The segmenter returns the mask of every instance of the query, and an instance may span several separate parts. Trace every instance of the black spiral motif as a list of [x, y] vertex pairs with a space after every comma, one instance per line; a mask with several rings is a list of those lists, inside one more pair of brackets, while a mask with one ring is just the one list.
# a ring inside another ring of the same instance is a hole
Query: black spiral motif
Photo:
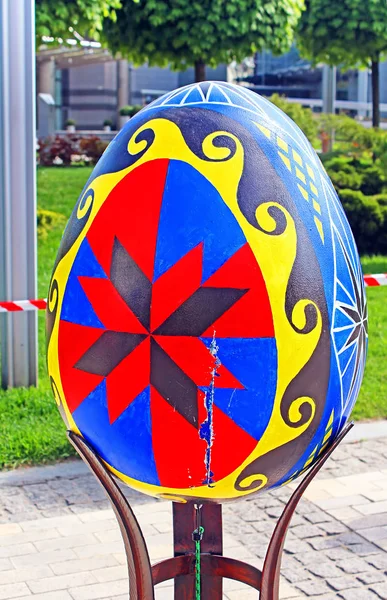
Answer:
[[[95, 195], [94, 191], [91, 187], [81, 196], [78, 203], [76, 207], [77, 215], [84, 213], [81, 219], [85, 219], [87, 221], [91, 211], [94, 200]], [[79, 215], [77, 220], [81, 220], [79, 217]]]
[[[234, 486], [237, 491], [252, 492], [261, 489], [266, 486], [267, 480], [265, 476], [259, 474], [259, 466], [257, 465], [257, 461], [254, 461], [243, 470], [238, 477], [234, 485]], [[248, 477], [252, 477], [252, 480], [249, 485], [243, 485], [243, 483]]]
[[[135, 153], [129, 152], [129, 158], [126, 162], [126, 166], [123, 168], [127, 168], [139, 160], [148, 150], [153, 143], [155, 139], [155, 131], [150, 127], [139, 132], [133, 139], [136, 144], [143, 142], [145, 142], [145, 147]], [[128, 146], [132, 139], [132, 138], [128, 142]]]
[[[225, 162], [231, 159], [235, 155], [237, 148], [237, 144], [233, 136], [239, 138], [235, 130], [236, 122], [213, 111], [204, 109], [180, 108], [172, 108], [163, 111], [157, 115], [173, 122], [178, 126], [183, 136], [186, 143], [192, 152], [202, 160], [210, 162]], [[213, 135], [212, 143], [213, 147], [219, 149], [224, 148], [228, 150], [228, 154], [223, 157], [211, 156], [204, 148], [204, 143]]]
[[259, 222], [257, 218], [255, 218], [255, 227], [259, 230], [269, 235], [281, 235], [285, 232], [287, 225], [287, 220], [284, 211], [278, 206], [269, 205], [267, 208], [267, 212], [270, 216], [275, 224], [274, 228], [270, 230], [264, 228]]
[[155, 137], [155, 133], [151, 127], [143, 130], [134, 138], [135, 142], [146, 141], [146, 146], [136, 153], [128, 153], [128, 145], [130, 141], [139, 129], [145, 124], [154, 118], [153, 114], [148, 111], [144, 114], [140, 113], [134, 117], [129, 122], [110, 143], [100, 160], [99, 160], [85, 186], [83, 191], [85, 191], [97, 177], [105, 174], [118, 173], [134, 164], [147, 152], [154, 141]]
[[205, 142], [209, 141], [211, 134], [204, 138], [202, 145], [201, 154], [201, 158], [207, 161], [212, 162], [224, 162], [229, 160], [235, 155], [237, 147], [236, 141], [231, 137], [222, 133], [218, 133], [214, 132], [213, 137], [211, 141], [213, 147], [215, 148], [228, 150], [228, 154], [223, 157], [210, 156], [209, 152], [204, 149]]
[[[46, 346], [48, 349], [49, 342], [51, 337], [55, 322], [58, 308], [59, 300], [59, 285], [57, 279], [52, 279], [50, 283], [49, 291], [48, 295], [46, 313]], [[52, 306], [53, 301], [54, 305]]]
[[305, 325], [301, 328], [297, 326], [292, 318], [292, 312], [294, 307], [290, 301], [288, 306], [288, 299], [290, 295], [289, 291], [290, 287], [288, 284], [285, 306], [285, 309], [287, 316], [289, 322], [294, 330], [298, 333], [307, 334], [314, 330], [317, 324], [318, 320], [318, 313], [315, 305], [311, 302], [304, 307]]
[[[302, 395], [298, 398], [297, 394], [294, 398], [294, 395], [285, 393], [281, 402], [280, 409], [282, 417], [285, 423], [290, 427], [294, 428], [298, 428], [304, 425], [310, 421], [313, 414], [313, 406], [315, 405], [315, 401], [311, 398], [305, 399], [300, 405], [298, 409], [299, 413], [299, 418], [296, 420], [292, 420], [290, 417], [290, 410], [292, 406], [297, 400], [302, 398]], [[290, 388], [291, 384], [287, 387], [287, 392]]]
[[54, 266], [54, 271], [59, 263], [71, 248], [76, 240], [77, 239], [87, 223], [93, 208], [95, 193], [92, 187], [83, 192], [81, 195], [74, 209], [66, 226], [59, 249]]

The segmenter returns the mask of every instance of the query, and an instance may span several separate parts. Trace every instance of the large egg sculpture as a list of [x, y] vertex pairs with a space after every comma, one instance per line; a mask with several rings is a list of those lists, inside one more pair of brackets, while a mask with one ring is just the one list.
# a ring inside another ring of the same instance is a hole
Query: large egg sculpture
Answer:
[[142, 109], [113, 140], [92, 173], [76, 205], [63, 236], [50, 284], [47, 319], [49, 376], [55, 397], [68, 428], [83, 435], [116, 476], [139, 491], [164, 498], [224, 501], [282, 485], [310, 466], [342, 430], [356, 399], [362, 379], [367, 345], [367, 315], [361, 268], [353, 236], [337, 196], [314, 150], [298, 127], [290, 119], [267, 100], [239, 86], [214, 81], [187, 86], [167, 94]]

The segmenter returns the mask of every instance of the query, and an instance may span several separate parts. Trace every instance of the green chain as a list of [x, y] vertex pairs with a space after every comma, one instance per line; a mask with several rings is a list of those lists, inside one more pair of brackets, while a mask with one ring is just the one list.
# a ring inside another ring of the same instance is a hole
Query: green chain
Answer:
[[201, 526], [193, 532], [193, 538], [195, 542], [195, 582], [196, 600], [200, 600], [201, 596], [201, 542], [203, 535], [205, 529]]

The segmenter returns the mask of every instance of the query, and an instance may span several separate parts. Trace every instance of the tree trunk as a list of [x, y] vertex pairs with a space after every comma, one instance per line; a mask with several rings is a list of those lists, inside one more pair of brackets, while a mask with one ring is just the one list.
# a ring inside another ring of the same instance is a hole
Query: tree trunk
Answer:
[[205, 63], [201, 60], [197, 60], [196, 62], [195, 60], [195, 81], [197, 82], [201, 82], [206, 80], [206, 67]]
[[379, 106], [380, 98], [380, 89], [379, 66], [379, 54], [373, 58], [371, 63], [372, 69], [372, 126], [378, 128], [380, 125], [380, 104]]

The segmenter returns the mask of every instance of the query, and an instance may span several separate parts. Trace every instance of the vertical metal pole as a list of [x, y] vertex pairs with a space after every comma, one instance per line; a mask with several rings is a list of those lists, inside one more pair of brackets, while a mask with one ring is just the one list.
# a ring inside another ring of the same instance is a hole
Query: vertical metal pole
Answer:
[[328, 65], [324, 65], [323, 70], [323, 108], [323, 112], [328, 113], [335, 113], [336, 88], [336, 75], [337, 69]]
[[55, 93], [55, 59], [46, 59], [44, 60], [39, 60], [37, 64], [37, 94], [42, 93], [49, 94], [54, 97]]
[[[36, 298], [36, 157], [35, 88], [35, 0], [0, 0], [0, 300], [15, 300]], [[0, 315], [1, 361], [1, 387], [35, 385], [37, 381], [37, 317], [35, 312]]]
[[128, 105], [129, 99], [129, 70], [128, 61], [125, 59], [117, 60], [118, 91], [117, 89], [117, 107], [118, 111], [117, 118], [118, 125], [117, 129], [120, 128], [120, 117], [119, 110], [124, 106]]
[[[332, 67], [328, 65], [324, 65], [323, 70], [322, 92], [322, 96], [323, 112], [328, 113], [335, 113], [336, 87], [336, 77], [337, 71], [336, 67]], [[334, 131], [330, 131], [330, 137], [328, 143], [328, 151], [331, 151], [333, 149], [334, 137]]]
[[[358, 70], [357, 94], [357, 98], [358, 102], [364, 103], [368, 103], [368, 85], [369, 73], [367, 68], [363, 70]], [[364, 117], [367, 116], [367, 108], [362, 108], [358, 110], [358, 116]]]

